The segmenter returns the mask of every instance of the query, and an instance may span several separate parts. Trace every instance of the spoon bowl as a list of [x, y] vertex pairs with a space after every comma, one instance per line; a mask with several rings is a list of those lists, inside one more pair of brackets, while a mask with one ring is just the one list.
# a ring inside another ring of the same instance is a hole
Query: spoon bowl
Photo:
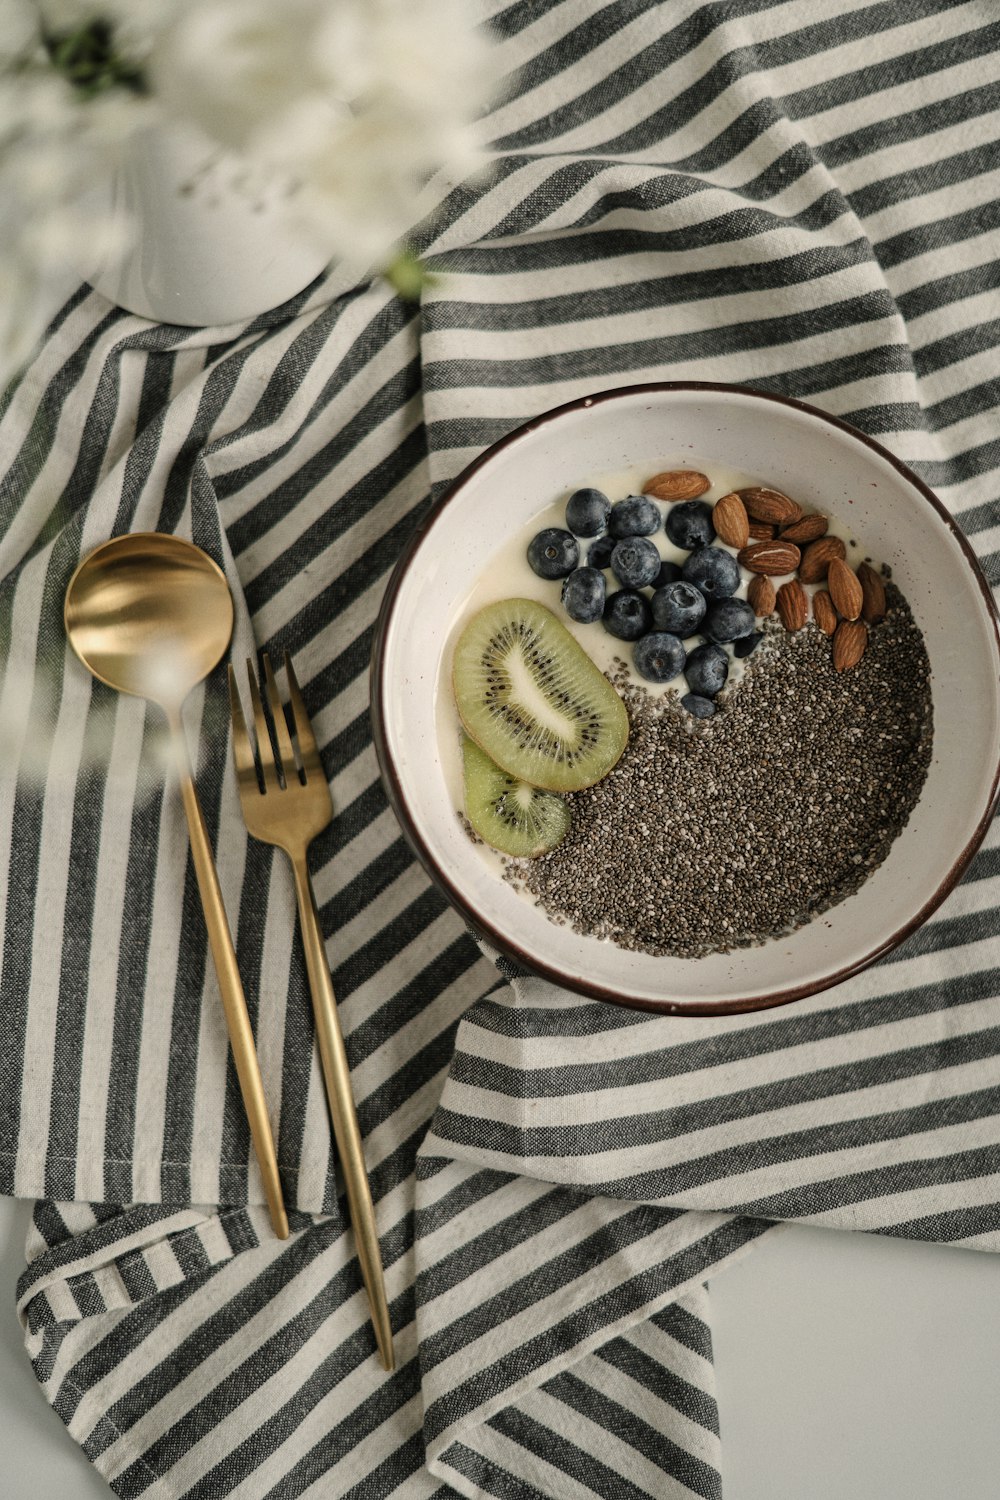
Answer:
[[81, 561], [66, 590], [63, 619], [69, 641], [85, 668], [110, 688], [154, 702], [165, 711], [170, 731], [173, 756], [191, 841], [191, 851], [234, 1060], [273, 1226], [280, 1239], [289, 1234], [274, 1144], [252, 1030], [211, 845], [191, 772], [181, 713], [184, 700], [221, 660], [230, 642], [235, 613], [228, 584], [217, 564], [194, 544], [167, 533], [131, 533], [104, 542]]
[[135, 533], [105, 541], [83, 560], [67, 588], [64, 623], [74, 651], [92, 674], [113, 689], [153, 701], [169, 712], [178, 709], [190, 692], [222, 659], [231, 638], [234, 616], [232, 598], [223, 572], [210, 557], [191, 543], [169, 534]]

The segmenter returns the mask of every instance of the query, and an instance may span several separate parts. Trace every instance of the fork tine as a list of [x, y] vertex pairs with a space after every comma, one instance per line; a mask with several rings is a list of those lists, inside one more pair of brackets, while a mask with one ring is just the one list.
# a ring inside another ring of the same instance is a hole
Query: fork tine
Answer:
[[244, 784], [251, 779], [257, 784], [257, 770], [252, 746], [247, 728], [233, 667], [230, 663], [227, 668], [231, 713], [234, 758], [238, 783], [242, 791]]
[[316, 741], [306, 707], [295, 675], [290, 656], [286, 652], [284, 660], [284, 665], [289, 687], [289, 693], [302, 767], [306, 780], [311, 775], [324, 775]]
[[263, 777], [264, 791], [271, 789], [278, 789], [280, 785], [270, 733], [252, 660], [247, 658], [247, 673], [255, 724], [258, 764]]
[[274, 728], [277, 746], [279, 767], [286, 783], [297, 779], [298, 773], [295, 756], [284, 710], [280, 697], [278, 686], [271, 665], [268, 653], [264, 652], [262, 657], [264, 673], [265, 690]]

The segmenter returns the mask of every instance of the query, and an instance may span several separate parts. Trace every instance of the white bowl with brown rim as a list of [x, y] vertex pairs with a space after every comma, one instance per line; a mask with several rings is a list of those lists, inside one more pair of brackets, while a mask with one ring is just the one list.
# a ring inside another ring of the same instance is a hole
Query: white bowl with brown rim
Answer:
[[[1000, 792], [1000, 635], [993, 597], [966, 539], [944, 507], [918, 476], [874, 440], [804, 403], [744, 388], [695, 383], [663, 383], [602, 392], [545, 413], [502, 439], [466, 469], [432, 509], [395, 569], [383, 601], [373, 654], [372, 711], [376, 749], [386, 791], [407, 838], [430, 875], [474, 930], [521, 967], [580, 994], [663, 1013], [727, 1013], [778, 1005], [835, 985], [887, 953], [923, 923], [956, 884], [986, 832]], [[686, 959], [633, 952], [558, 924], [504, 880], [470, 840], [457, 813], [456, 789], [442, 747], [442, 725], [450, 721], [448, 653], [456, 621], [503, 537], [523, 530], [548, 503], [589, 476], [657, 466], [679, 451], [712, 456], [717, 464], [767, 478], [768, 483], [847, 526], [876, 558], [887, 560], [924, 636], [931, 667], [934, 731], [933, 756], [921, 796], [888, 855], [858, 891], [790, 934], [735, 951]]]

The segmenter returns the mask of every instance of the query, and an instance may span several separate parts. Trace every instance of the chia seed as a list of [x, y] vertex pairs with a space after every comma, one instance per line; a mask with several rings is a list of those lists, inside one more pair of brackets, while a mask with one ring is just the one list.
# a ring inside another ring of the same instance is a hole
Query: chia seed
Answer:
[[866, 653], [855, 667], [838, 675], [832, 666], [830, 641], [813, 624], [789, 634], [773, 621], [738, 685], [719, 697], [720, 712], [708, 720], [693, 720], [679, 705], [675, 693], [656, 696], [631, 681], [623, 665], [611, 676], [626, 705], [632, 730], [620, 762], [602, 782], [570, 797], [573, 827], [558, 848], [535, 860], [505, 860], [505, 878], [529, 893], [549, 916], [579, 932], [656, 955], [697, 957], [753, 945], [796, 929], [856, 891], [885, 858], [920, 796], [931, 756], [932, 718], [929, 663], [921, 634], [899, 589], [887, 584], [887, 617], [870, 632]]

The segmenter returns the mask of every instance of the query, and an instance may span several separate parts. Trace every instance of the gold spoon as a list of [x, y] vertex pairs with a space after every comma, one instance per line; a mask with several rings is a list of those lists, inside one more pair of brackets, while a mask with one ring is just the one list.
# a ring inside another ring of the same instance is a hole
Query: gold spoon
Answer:
[[190, 542], [165, 533], [133, 533], [105, 541], [81, 561], [67, 588], [64, 610], [65, 629], [75, 652], [89, 672], [113, 689], [150, 700], [165, 712], [189, 830], [193, 860], [237, 1072], [272, 1223], [277, 1236], [286, 1239], [289, 1230], [254, 1040], [208, 834], [192, 777], [181, 712], [185, 699], [219, 662], [229, 646], [233, 624], [233, 603], [225, 576], [211, 558]]

